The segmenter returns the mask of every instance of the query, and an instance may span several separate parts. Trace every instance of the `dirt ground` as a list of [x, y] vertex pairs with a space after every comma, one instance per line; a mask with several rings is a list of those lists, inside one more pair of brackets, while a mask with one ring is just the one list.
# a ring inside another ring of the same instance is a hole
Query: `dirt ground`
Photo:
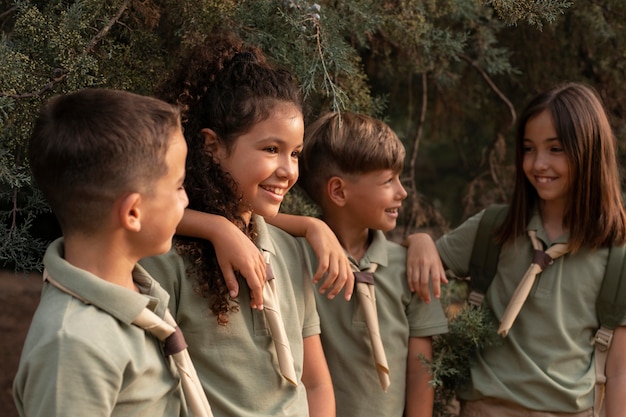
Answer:
[[4, 358], [0, 363], [0, 416], [7, 417], [18, 417], [12, 397], [12, 384], [17, 368], [22, 347], [33, 315], [39, 300], [42, 283], [39, 274], [33, 273], [28, 275], [16, 274], [12, 271], [0, 270], [0, 358]]

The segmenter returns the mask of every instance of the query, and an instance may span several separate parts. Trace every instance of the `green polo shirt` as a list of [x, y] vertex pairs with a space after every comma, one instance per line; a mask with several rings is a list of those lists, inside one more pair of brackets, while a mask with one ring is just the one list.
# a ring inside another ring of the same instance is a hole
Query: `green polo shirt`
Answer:
[[[591, 251], [584, 248], [574, 254], [567, 254], [557, 259], [538, 276], [526, 301], [506, 338], [499, 345], [480, 351], [471, 365], [471, 385], [459, 393], [460, 398], [469, 400], [491, 397], [510, 401], [534, 410], [570, 413], [580, 412], [592, 407], [595, 378], [592, 341], [599, 326], [595, 306], [604, 274], [608, 253], [608, 248]], [[495, 277], [485, 297], [486, 304], [500, 320], [513, 293], [532, 260], [532, 246], [528, 237], [522, 237], [512, 244], [505, 244], [502, 248]], [[469, 263], [476, 232], [484, 211], [469, 219], [459, 227], [436, 242], [443, 262], [458, 276], [468, 276]], [[568, 236], [563, 236], [553, 242], [548, 239], [539, 216], [536, 212], [528, 224], [527, 230], [536, 230], [538, 237], [546, 247], [558, 243], [566, 243]]]
[[133, 271], [133, 278], [144, 294], [139, 294], [99, 278], [66, 262], [63, 258], [63, 239], [58, 239], [49, 246], [44, 258], [44, 265], [51, 277], [89, 303], [89, 305], [47, 283], [43, 287], [40, 303], [33, 318], [24, 346], [13, 388], [15, 402], [20, 416], [36, 417], [69, 416], [84, 417], [111, 416], [128, 417], [179, 416], [182, 411], [182, 392], [174, 363], [163, 356], [160, 341], [148, 332], [132, 324], [132, 320], [147, 306], [162, 318], [170, 296], [139, 266]]
[[[322, 329], [321, 339], [333, 382], [337, 408], [337, 416], [346, 417], [378, 416], [393, 417], [402, 417], [405, 409], [406, 372], [409, 337], [426, 337], [447, 332], [447, 321], [439, 300], [433, 297], [430, 304], [423, 303], [417, 295], [409, 291], [406, 274], [406, 249], [398, 244], [388, 241], [382, 231], [373, 231], [373, 240], [358, 264], [361, 270], [366, 270], [372, 262], [379, 265], [375, 273], [375, 293], [380, 332], [390, 371], [390, 386], [386, 393], [382, 390], [374, 363], [369, 336], [364, 316], [356, 295], [348, 302], [338, 297], [332, 301], [316, 290], [316, 298]], [[300, 239], [301, 245], [308, 250], [308, 266], [310, 271], [317, 269], [317, 258], [304, 239]]]
[[[195, 276], [187, 276], [185, 260], [173, 250], [165, 255], [140, 261], [171, 295], [170, 309], [186, 338], [190, 355], [212, 408], [215, 417], [299, 417], [308, 416], [308, 406], [305, 388], [301, 382], [296, 388], [280, 375], [277, 356], [264, 313], [249, 307], [250, 291], [244, 280], [239, 280], [239, 311], [229, 313], [229, 324], [219, 326], [214, 315], [210, 312], [208, 300], [197, 294]], [[303, 366], [303, 338], [321, 333], [310, 276], [304, 265], [302, 251], [294, 238], [281, 230], [267, 225], [261, 217], [254, 216], [258, 237], [256, 242], [259, 249], [269, 252], [282, 316], [293, 356], [297, 378], [301, 378]]]

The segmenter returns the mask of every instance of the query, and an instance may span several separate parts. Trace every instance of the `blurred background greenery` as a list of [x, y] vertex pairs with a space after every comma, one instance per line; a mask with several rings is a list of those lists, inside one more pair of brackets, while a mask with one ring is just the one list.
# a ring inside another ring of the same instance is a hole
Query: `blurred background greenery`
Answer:
[[[31, 181], [24, 146], [40, 104], [53, 95], [91, 86], [119, 88], [149, 95], [176, 62], [180, 51], [202, 40], [209, 32], [227, 29], [262, 48], [272, 59], [296, 73], [307, 98], [307, 122], [329, 108], [365, 112], [387, 121], [403, 140], [408, 150], [403, 181], [410, 193], [396, 234], [397, 238], [421, 227], [437, 235], [490, 203], [506, 200], [511, 187], [513, 127], [517, 111], [538, 91], [562, 81], [584, 81], [598, 89], [608, 109], [620, 143], [623, 160], [626, 129], [624, 84], [626, 60], [626, 3], [621, 0], [356, 0], [328, 1], [276, 0], [92, 0], [72, 1], [50, 0], [0, 0], [0, 217], [0, 265], [21, 270], [39, 269], [42, 252], [48, 241], [60, 233], [45, 203]], [[286, 211], [306, 212], [298, 198], [284, 205]]]

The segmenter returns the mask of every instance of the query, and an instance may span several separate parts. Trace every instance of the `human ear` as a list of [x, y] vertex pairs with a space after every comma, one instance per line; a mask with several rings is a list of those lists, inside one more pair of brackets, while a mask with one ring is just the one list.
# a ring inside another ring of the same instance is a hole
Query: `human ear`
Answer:
[[137, 193], [132, 193], [120, 199], [118, 210], [118, 215], [121, 226], [126, 229], [133, 232], [139, 232], [141, 229], [141, 217], [142, 213], [141, 208], [141, 194]]
[[204, 128], [200, 131], [204, 138], [204, 145], [205, 149], [211, 153], [215, 157], [219, 157], [219, 152], [221, 148], [221, 144], [219, 139], [216, 133], [212, 129]]
[[346, 203], [346, 198], [347, 194], [346, 192], [345, 181], [341, 178], [336, 176], [330, 178], [327, 183], [326, 187], [326, 191], [329, 198], [332, 203], [340, 207], [344, 206]]

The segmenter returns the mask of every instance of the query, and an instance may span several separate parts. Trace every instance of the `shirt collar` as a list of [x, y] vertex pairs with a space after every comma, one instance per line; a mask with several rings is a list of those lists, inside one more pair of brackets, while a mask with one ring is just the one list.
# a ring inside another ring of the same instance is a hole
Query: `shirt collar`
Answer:
[[360, 270], [367, 270], [373, 262], [383, 267], [388, 266], [388, 260], [387, 239], [383, 231], [370, 229], [370, 235], [372, 238], [370, 243], [363, 257], [358, 262], [348, 254], [346, 253], [351, 262], [352, 262], [358, 266]]
[[45, 252], [44, 263], [46, 269], [52, 278], [90, 304], [106, 312], [122, 322], [130, 324], [146, 306], [162, 317], [170, 297], [150, 276], [141, 266], [136, 265], [133, 271], [133, 279], [139, 287], [143, 294], [137, 293], [106, 281], [87, 271], [76, 267], [63, 259], [64, 249], [64, 238], [59, 238], [52, 243]]
[[542, 220], [540, 216], [538, 207], [536, 205], [532, 212], [531, 218], [526, 228], [526, 231], [533, 230], [537, 230], [537, 237], [548, 247], [554, 244], [561, 243], [567, 243], [569, 239], [569, 231], [566, 232], [553, 241], [549, 239], [545, 230], [543, 226]]

